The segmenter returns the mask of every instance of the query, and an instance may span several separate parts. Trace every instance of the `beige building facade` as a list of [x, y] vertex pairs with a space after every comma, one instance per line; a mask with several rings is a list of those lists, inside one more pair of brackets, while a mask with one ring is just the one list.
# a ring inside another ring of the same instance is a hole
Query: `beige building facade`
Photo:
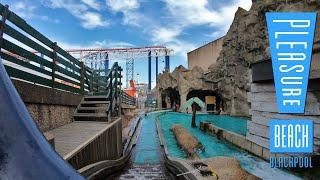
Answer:
[[222, 51], [222, 46], [224, 37], [222, 37], [218, 39], [202, 46], [192, 51], [187, 54], [188, 58], [188, 69], [192, 69], [196, 66], [202, 67], [201, 68], [205, 71], [207, 71], [209, 66], [216, 63], [217, 60], [219, 56], [221, 49]]

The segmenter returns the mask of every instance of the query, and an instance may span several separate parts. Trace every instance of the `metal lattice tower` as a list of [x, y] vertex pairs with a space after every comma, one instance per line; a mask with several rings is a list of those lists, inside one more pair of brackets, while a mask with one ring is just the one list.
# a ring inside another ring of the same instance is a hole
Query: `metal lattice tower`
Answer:
[[151, 59], [154, 58], [156, 59], [156, 73], [158, 73], [158, 67], [157, 62], [159, 57], [165, 57], [165, 69], [170, 69], [170, 63], [169, 56], [175, 55], [172, 49], [169, 49], [163, 46], [146, 46], [148, 47], [128, 48], [114, 48], [108, 49], [104, 48], [96, 49], [79, 49], [67, 50], [70, 54], [82, 61], [88, 66], [94, 69], [100, 70], [105, 69], [105, 73], [109, 67], [109, 61], [126, 61], [126, 83], [128, 88], [129, 81], [133, 79], [134, 75], [134, 60], [143, 58], [148, 59], [148, 74], [149, 82], [148, 80], [149, 87], [148, 87], [150, 91], [151, 87]]
[[133, 80], [134, 76], [134, 59], [128, 59], [126, 62], [126, 81], [127, 79], [126, 83], [126, 87], [129, 87], [129, 81], [132, 80]]

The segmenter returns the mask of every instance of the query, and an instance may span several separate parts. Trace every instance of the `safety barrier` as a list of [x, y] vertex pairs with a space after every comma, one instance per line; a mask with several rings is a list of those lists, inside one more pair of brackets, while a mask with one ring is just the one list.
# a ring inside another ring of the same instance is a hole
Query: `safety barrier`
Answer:
[[136, 98], [133, 97], [127, 94], [126, 92], [122, 91], [122, 96], [121, 94], [122, 102], [123, 103], [129, 105], [135, 106], [136, 104]]
[[10, 11], [8, 5], [4, 5], [0, 4], [0, 12], [2, 17], [0, 29], [0, 46], [1, 50], [0, 54], [4, 62], [6, 70], [11, 78], [14, 78], [30, 82], [44, 86], [76, 93], [84, 93], [89, 91], [90, 89], [92, 71], [81, 62], [59, 47], [56, 42], [53, 42], [24, 21], [24, 20], [14, 13]]

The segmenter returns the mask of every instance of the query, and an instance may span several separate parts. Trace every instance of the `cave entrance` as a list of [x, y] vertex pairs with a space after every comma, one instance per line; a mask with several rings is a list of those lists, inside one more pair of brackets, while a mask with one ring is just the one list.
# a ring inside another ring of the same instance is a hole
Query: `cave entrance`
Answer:
[[180, 107], [180, 103], [181, 101], [179, 91], [177, 89], [173, 88], [170, 87], [170, 88], [165, 89], [162, 94], [161, 96], [162, 102], [162, 108], [173, 108], [177, 105], [179, 107]]
[[189, 98], [197, 97], [204, 102], [205, 102], [207, 111], [210, 112], [210, 111], [212, 112], [221, 110], [224, 111], [224, 106], [222, 97], [218, 92], [210, 90], [191, 90], [187, 95], [187, 100], [191, 99]]

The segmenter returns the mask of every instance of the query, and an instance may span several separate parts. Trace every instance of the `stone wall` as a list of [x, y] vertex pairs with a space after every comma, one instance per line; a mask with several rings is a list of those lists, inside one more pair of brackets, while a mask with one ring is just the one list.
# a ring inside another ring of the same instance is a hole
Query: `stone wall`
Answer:
[[[276, 94], [274, 86], [272, 69], [271, 62], [269, 66], [258, 67], [255, 73], [250, 69], [248, 73], [249, 80], [250, 92], [248, 92], [248, 101], [250, 105], [250, 109], [251, 121], [248, 121], [247, 127], [248, 131], [246, 137], [249, 140], [256, 143], [265, 148], [269, 148], [269, 127], [268, 123], [270, 119], [309, 119], [314, 121], [314, 152], [320, 152], [320, 85], [320, 60], [319, 62], [320, 54], [320, 26], [319, 11], [318, 13], [318, 19], [313, 50], [313, 54], [311, 64], [307, 95], [306, 105], [304, 114], [295, 115], [283, 114], [279, 114], [278, 112], [276, 100]], [[254, 69], [260, 62], [251, 65], [251, 69]], [[262, 69], [263, 67], [264, 74], [269, 74], [266, 76], [261, 76]], [[260, 76], [260, 80], [255, 81], [256, 76]], [[320, 5], [320, 1], [319, 3], [318, 8]]]
[[13, 80], [13, 82], [17, 90], [25, 104], [31, 116], [35, 121], [41, 131], [43, 132], [51, 130], [69, 123], [73, 121], [73, 114], [77, 106], [81, 102], [82, 95], [76, 94], [54, 89], [36, 85], [21, 81]]
[[314, 124], [314, 152], [320, 152], [320, 91], [319, 87], [320, 79], [309, 80], [309, 85], [307, 97], [305, 113], [300, 115], [279, 114], [278, 111], [276, 102], [275, 91], [273, 82], [257, 83], [251, 83], [251, 91], [249, 94], [249, 101], [251, 104], [251, 109], [250, 113], [252, 117], [252, 121], [248, 121], [247, 127], [248, 131], [246, 137], [249, 140], [256, 143], [265, 148], [269, 148], [269, 127], [268, 123], [270, 119], [308, 119], [313, 120]]
[[158, 75], [156, 88], [154, 89], [154, 93], [157, 98], [159, 107], [162, 107], [162, 103], [161, 99], [162, 95], [166, 93], [166, 89], [171, 88], [178, 91], [181, 99], [181, 104], [185, 103], [187, 99], [187, 95], [190, 91], [195, 90], [205, 90], [210, 89], [210, 88], [207, 83], [205, 83], [202, 79], [203, 74], [204, 72], [201, 68], [197, 66], [195, 67], [191, 70], [187, 69], [182, 66], [178, 66], [172, 73], [165, 71], [161, 74]]

